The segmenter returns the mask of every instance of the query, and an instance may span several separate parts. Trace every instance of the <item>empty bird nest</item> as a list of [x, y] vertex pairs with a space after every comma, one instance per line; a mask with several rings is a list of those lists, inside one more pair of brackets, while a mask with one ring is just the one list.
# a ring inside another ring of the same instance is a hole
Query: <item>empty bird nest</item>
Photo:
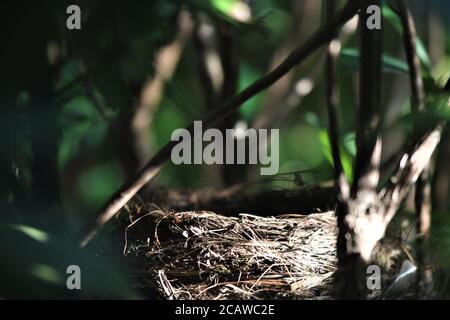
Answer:
[[[205, 211], [171, 213], [158, 210], [139, 216], [126, 229], [124, 254], [133, 261], [133, 267], [140, 275], [139, 286], [148, 286], [156, 289], [163, 298], [170, 299], [321, 299], [330, 298], [333, 285], [333, 275], [336, 268], [336, 242], [337, 230], [334, 212], [328, 212], [305, 215], [292, 214], [273, 217], [264, 217], [242, 214], [237, 217], [228, 217]], [[389, 264], [394, 262], [399, 250], [389, 250]]]

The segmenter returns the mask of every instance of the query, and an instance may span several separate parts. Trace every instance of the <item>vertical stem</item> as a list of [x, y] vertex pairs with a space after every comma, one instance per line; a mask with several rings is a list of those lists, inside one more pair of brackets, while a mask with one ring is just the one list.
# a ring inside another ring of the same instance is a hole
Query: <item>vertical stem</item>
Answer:
[[46, 52], [50, 37], [43, 33], [38, 35], [39, 43], [34, 62], [38, 69], [41, 75], [39, 79], [33, 79], [28, 88], [31, 95], [30, 116], [30, 123], [31, 147], [33, 158], [31, 167], [32, 179], [32, 188], [34, 207], [34, 211], [31, 220], [45, 228], [57, 230], [63, 226], [63, 219], [60, 202], [60, 188], [58, 158], [58, 154], [60, 139], [60, 130], [58, 121], [59, 113], [59, 107], [55, 101], [55, 97], [53, 87], [56, 76], [60, 71], [60, 60], [51, 61]]
[[[224, 82], [221, 91], [220, 103], [222, 104], [238, 93], [239, 71], [239, 58], [238, 51], [239, 51], [237, 39], [231, 28], [224, 22], [219, 22], [222, 24], [218, 31], [219, 39], [219, 49], [224, 75]], [[224, 162], [222, 173], [222, 177], [226, 186], [230, 186], [245, 180], [247, 171], [246, 165], [228, 164]], [[224, 130], [228, 128], [234, 128], [239, 118], [239, 112], [235, 111], [224, 119], [221, 125], [221, 130]], [[237, 158], [237, 150], [234, 143], [234, 154]], [[224, 161], [226, 158], [227, 150], [224, 150]]]
[[378, 135], [381, 106], [381, 85], [382, 81], [381, 72], [382, 42], [382, 28], [378, 29], [369, 29], [366, 24], [367, 21], [370, 16], [367, 12], [367, 8], [373, 5], [380, 6], [380, 1], [376, 0], [361, 0], [360, 23], [360, 56], [359, 103], [357, 113], [357, 122], [356, 142], [357, 150], [353, 185], [352, 186], [352, 195], [354, 196], [360, 192], [374, 192], [379, 181], [379, 167], [381, 151], [381, 143]]
[[[335, 36], [328, 46], [326, 58], [326, 94], [328, 118], [328, 134], [331, 147], [334, 168], [335, 184], [338, 189], [339, 196], [338, 194], [339, 201], [348, 198], [348, 183], [344, 175], [343, 168], [340, 157], [339, 142], [339, 135], [338, 114], [337, 110], [339, 101], [338, 94], [338, 90], [336, 82], [336, 64], [338, 56], [340, 52], [340, 42], [336, 32]], [[327, 1], [325, 4], [325, 18], [327, 22], [332, 20], [336, 7], [335, 1]]]
[[417, 37], [415, 24], [411, 13], [405, 0], [397, 0], [399, 7], [399, 14], [403, 29], [403, 41], [409, 69], [411, 90], [411, 107], [414, 112], [423, 110], [425, 108], [424, 103], [425, 98], [422, 78], [421, 75], [421, 64], [416, 49], [416, 42]]
[[380, 6], [380, 1], [374, 0], [361, 0], [360, 5], [360, 65], [359, 100], [356, 123], [357, 123], [356, 138], [357, 152], [354, 173], [354, 179], [350, 196], [348, 200], [337, 207], [338, 223], [337, 253], [338, 259], [337, 288], [336, 293], [338, 298], [345, 299], [366, 299], [367, 289], [365, 281], [365, 267], [369, 260], [373, 248], [380, 236], [376, 231], [380, 229], [379, 221], [373, 218], [380, 213], [375, 211], [374, 206], [378, 198], [377, 187], [379, 180], [379, 167], [381, 151], [381, 141], [379, 137], [379, 128], [381, 105], [381, 83], [382, 29], [368, 29], [367, 22], [373, 13], [368, 13], [368, 8], [373, 5]]
[[[432, 280], [432, 276], [430, 272], [427, 268], [426, 246], [430, 228], [431, 220], [431, 197], [430, 168], [427, 164], [415, 185], [415, 196], [416, 228], [418, 236], [417, 243], [418, 277], [417, 285], [418, 293], [426, 293], [429, 286]], [[411, 108], [414, 115], [425, 109], [425, 97], [422, 77], [421, 76], [421, 64], [416, 49], [416, 30], [415, 23], [407, 3], [405, 0], [397, 0], [398, 12], [403, 28], [403, 39], [405, 51], [409, 68], [411, 92]], [[416, 118], [413, 124], [413, 129], [416, 133], [419, 126], [418, 120]]]
[[[206, 110], [211, 110], [216, 108], [238, 93], [239, 70], [238, 43], [233, 30], [228, 25], [226, 21], [220, 20], [214, 24], [203, 21], [205, 17], [197, 16], [197, 25], [194, 39], [199, 56], [199, 77], [203, 84], [202, 89], [206, 106]], [[245, 165], [227, 164], [225, 162], [227, 150], [224, 150], [223, 156], [224, 164], [220, 167], [221, 171], [222, 179], [227, 186], [233, 185], [245, 179], [246, 169]], [[225, 118], [221, 124], [220, 129], [225, 133], [226, 129], [234, 127], [239, 117], [239, 112], [234, 112]], [[221, 68], [217, 70], [211, 67], [207, 62], [210, 57], [218, 57], [220, 60]], [[208, 35], [202, 34], [202, 28], [206, 27], [214, 28], [214, 32]], [[214, 84], [214, 79], [220, 79], [219, 83]], [[236, 154], [236, 149], [233, 153]]]
[[216, 90], [215, 90], [211, 74], [206, 61], [207, 60], [207, 56], [212, 49], [211, 34], [203, 34], [206, 33], [201, 30], [207, 28], [212, 28], [212, 26], [204, 21], [204, 17], [198, 13], [196, 16], [195, 26], [193, 36], [194, 43], [196, 51], [198, 63], [198, 77], [202, 84], [201, 87], [204, 100], [204, 104], [205, 110], [209, 110], [215, 108], [218, 103], [218, 99]]

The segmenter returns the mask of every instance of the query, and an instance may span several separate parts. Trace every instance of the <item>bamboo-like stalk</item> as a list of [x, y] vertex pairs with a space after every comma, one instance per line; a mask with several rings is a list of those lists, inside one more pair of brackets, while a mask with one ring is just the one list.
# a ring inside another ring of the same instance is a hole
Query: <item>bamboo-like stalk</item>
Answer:
[[[333, 161], [335, 181], [335, 184], [338, 190], [338, 197], [341, 201], [347, 199], [349, 195], [349, 185], [344, 173], [340, 156], [339, 135], [339, 131], [338, 114], [337, 110], [339, 102], [338, 93], [338, 89], [336, 81], [336, 69], [337, 59], [340, 52], [340, 41], [336, 31], [334, 38], [329, 44], [326, 56], [326, 66], [325, 70], [326, 88], [326, 97], [328, 117], [328, 133]], [[328, 1], [325, 5], [325, 17], [326, 21], [331, 21], [335, 13], [336, 2], [332, 1]]]
[[[432, 278], [431, 270], [426, 270], [426, 243], [429, 235], [431, 223], [431, 195], [430, 166], [429, 164], [424, 168], [415, 185], [415, 194], [416, 228], [418, 236], [417, 258], [419, 270], [417, 280], [417, 284], [418, 294], [421, 291], [428, 291]], [[406, 0], [396, 0], [396, 11], [401, 21], [403, 32], [403, 43], [409, 69], [411, 92], [411, 106], [412, 112], [416, 114], [425, 109], [425, 97], [423, 81], [421, 75], [421, 66], [416, 47], [416, 29], [413, 17]], [[416, 121], [413, 126], [414, 131], [417, 131], [419, 125]]]
[[[361, 36], [360, 107], [358, 114], [357, 146], [359, 155], [356, 160], [355, 179], [349, 200], [337, 208], [339, 233], [337, 245], [338, 251], [337, 298], [366, 298], [365, 268], [370, 261], [372, 252], [379, 241], [384, 237], [386, 229], [403, 202], [411, 188], [417, 181], [427, 166], [433, 153], [440, 141], [444, 123], [434, 123], [428, 124], [413, 135], [411, 145], [404, 151], [395, 171], [387, 184], [381, 191], [377, 192], [379, 172], [379, 153], [381, 146], [378, 136], [378, 131], [380, 113], [381, 63], [381, 37], [361, 26]], [[365, 23], [365, 7], [378, 2], [373, 0], [365, 0], [361, 9], [361, 23]], [[420, 88], [420, 83], [414, 84]], [[418, 79], [413, 77], [412, 82]], [[421, 75], [416, 71], [417, 76]]]
[[377, 188], [379, 181], [379, 169], [381, 153], [381, 140], [379, 134], [379, 128], [381, 109], [381, 92], [382, 76], [381, 72], [382, 42], [382, 29], [370, 29], [365, 25], [370, 15], [366, 12], [371, 5], [380, 5], [378, 0], [362, 0], [360, 4], [360, 56], [359, 101], [356, 123], [356, 140], [357, 152], [350, 198], [337, 207], [338, 223], [338, 231], [337, 251], [339, 268], [337, 278], [337, 297], [345, 299], [360, 299], [365, 298], [367, 289], [365, 282], [365, 267], [376, 244], [384, 234], [383, 226], [375, 209], [377, 202]]

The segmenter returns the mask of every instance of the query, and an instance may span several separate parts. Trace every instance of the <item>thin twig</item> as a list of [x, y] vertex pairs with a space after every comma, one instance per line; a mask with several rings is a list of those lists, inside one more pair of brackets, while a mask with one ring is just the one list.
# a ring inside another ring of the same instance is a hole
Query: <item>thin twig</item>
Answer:
[[397, 0], [398, 8], [396, 11], [401, 21], [403, 29], [403, 42], [409, 68], [411, 91], [411, 107], [414, 112], [424, 110], [425, 106], [424, 102], [425, 98], [423, 82], [421, 75], [421, 64], [416, 49], [416, 27], [411, 13], [405, 0]]
[[357, 119], [356, 142], [357, 150], [352, 189], [352, 196], [355, 197], [357, 193], [365, 193], [363, 194], [375, 193], [379, 180], [379, 168], [381, 153], [381, 141], [379, 133], [379, 129], [381, 109], [381, 87], [382, 81], [381, 66], [382, 48], [383, 50], [382, 37], [382, 28], [370, 30], [365, 24], [370, 16], [366, 11], [370, 5], [378, 5], [380, 1], [370, 0], [361, 1], [360, 22], [360, 74], [359, 103], [357, 113]]
[[385, 224], [387, 225], [391, 220], [405, 198], [410, 188], [418, 179], [421, 174], [428, 164], [433, 153], [440, 141], [444, 125], [444, 123], [439, 123], [433, 128], [424, 133], [418, 141], [409, 148], [409, 151], [405, 152], [399, 164], [395, 174], [393, 175], [388, 184], [379, 194], [381, 200], [384, 207]]
[[[213, 75], [208, 67], [207, 61], [208, 55], [218, 55], [214, 47], [212, 36], [216, 31], [213, 26], [206, 21], [206, 17], [198, 13], [195, 17], [195, 27], [193, 36], [194, 44], [196, 51], [198, 63], [198, 77], [202, 84], [202, 92], [204, 100], [204, 111], [215, 108], [217, 104], [218, 97], [217, 91], [214, 86]], [[205, 32], [204, 29], [212, 30], [210, 32]], [[222, 74], [222, 70], [220, 70], [221, 76]]]
[[[426, 244], [429, 234], [431, 222], [431, 195], [430, 166], [428, 162], [415, 184], [415, 195], [416, 227], [418, 236], [417, 241], [417, 257], [419, 270], [417, 274], [417, 290], [419, 294], [427, 293], [426, 288], [431, 284], [431, 273], [424, 270], [427, 258], [427, 253], [425, 252]], [[425, 96], [423, 82], [421, 75], [421, 64], [416, 49], [416, 30], [414, 20], [407, 3], [405, 0], [397, 0], [396, 3], [398, 8], [397, 13], [400, 18], [403, 29], [403, 39], [405, 51], [409, 68], [411, 91], [411, 108], [414, 115], [425, 109]], [[417, 131], [418, 125], [417, 120], [413, 124], [413, 130]]]
[[[417, 54], [416, 47], [416, 30], [413, 18], [408, 5], [405, 0], [397, 0], [398, 9], [397, 12], [401, 21], [403, 29], [403, 41], [409, 69], [411, 89], [411, 108], [414, 114], [425, 109], [425, 98], [423, 81], [421, 75], [421, 67], [420, 60]], [[429, 233], [431, 218], [431, 187], [429, 179], [430, 173], [429, 164], [423, 171], [416, 184], [415, 195], [415, 206], [417, 218], [417, 231], [420, 236], [426, 238]], [[418, 125], [417, 120], [413, 127], [416, 132]]]
[[166, 86], [175, 72], [183, 53], [184, 48], [191, 35], [193, 27], [192, 17], [188, 11], [182, 10], [178, 16], [178, 31], [173, 41], [156, 52], [153, 64], [155, 71], [152, 77], [143, 85], [132, 121], [132, 130], [135, 142], [135, 151], [139, 161], [139, 165], [144, 165], [147, 160], [152, 154], [154, 147], [154, 143], [148, 134], [151, 130], [153, 123], [153, 116], [163, 97]]
[[[336, 66], [341, 44], [336, 32], [335, 37], [329, 44], [326, 57], [326, 94], [328, 117], [328, 134], [331, 147], [334, 168], [335, 180], [335, 184], [338, 189], [339, 196], [337, 197], [341, 200], [347, 199], [349, 194], [349, 185], [344, 173], [340, 156], [339, 137], [339, 129], [337, 109], [338, 105], [338, 90], [336, 82]], [[335, 12], [335, 1], [328, 1], [325, 5], [325, 17], [326, 21], [331, 21]]]

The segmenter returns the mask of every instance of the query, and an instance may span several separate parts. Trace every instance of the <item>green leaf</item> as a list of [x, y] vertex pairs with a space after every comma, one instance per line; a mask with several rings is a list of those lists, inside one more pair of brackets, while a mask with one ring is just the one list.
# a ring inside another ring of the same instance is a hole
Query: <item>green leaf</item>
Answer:
[[42, 280], [41, 281], [53, 284], [62, 284], [64, 281], [63, 277], [63, 273], [57, 270], [52, 266], [46, 264], [40, 263], [36, 263], [31, 266], [30, 271], [31, 275], [32, 275], [38, 279]]
[[[359, 70], [359, 49], [355, 48], [346, 48], [342, 50], [342, 51], [338, 61], [340, 67], [354, 71]], [[408, 65], [404, 62], [398, 59], [387, 54], [383, 54], [382, 58], [382, 62], [383, 72], [388, 73], [408, 73], [409, 71]]]
[[430, 112], [432, 116], [439, 120], [450, 121], [450, 93], [443, 91], [432, 94], [429, 94], [426, 101], [426, 109]]
[[10, 224], [12, 225], [3, 225], [0, 227], [4, 229], [4, 228], [16, 230], [26, 235], [30, 238], [35, 240], [39, 242], [48, 242], [50, 238], [49, 234], [43, 231], [30, 226], [24, 225], [14, 224]]
[[355, 133], [353, 132], [346, 134], [343, 139], [343, 144], [347, 152], [352, 156], [356, 156], [356, 150]]
[[322, 130], [321, 130], [319, 134], [319, 138], [321, 143], [321, 149], [325, 158], [329, 163], [329, 164], [333, 165], [333, 162], [331, 150], [331, 146], [328, 135], [327, 131], [324, 129]]
[[345, 175], [348, 180], [348, 181], [352, 181], [353, 177], [353, 159], [349, 154], [345, 152], [341, 152], [341, 160], [344, 172]]
[[85, 96], [76, 96], [62, 107], [60, 118], [60, 126], [63, 134], [58, 155], [58, 159], [60, 166], [64, 166], [68, 160], [72, 158], [81, 151], [92, 148], [98, 147], [104, 140], [107, 133], [108, 125], [99, 113], [91, 101]]
[[[344, 139], [344, 148], [340, 147], [340, 156], [343, 169], [345, 175], [350, 182], [353, 174], [353, 164], [352, 147], [348, 147], [351, 145], [351, 139], [349, 138], [350, 134]], [[333, 168], [333, 160], [331, 150], [331, 145], [329, 139], [328, 132], [324, 129], [322, 129], [319, 134], [319, 138], [321, 143], [321, 149], [324, 156], [330, 165]], [[354, 142], [354, 133], [353, 135], [353, 144]]]
[[[248, 122], [252, 122], [261, 110], [262, 106], [262, 100], [266, 93], [267, 92], [263, 91], [245, 102], [243, 104], [240, 108], [239, 111], [241, 118]], [[255, 79], [257, 79], [262, 75], [259, 70], [258, 70], [248, 63], [243, 62], [241, 67], [239, 81], [239, 90], [241, 91], [243, 90], [253, 83]]]

